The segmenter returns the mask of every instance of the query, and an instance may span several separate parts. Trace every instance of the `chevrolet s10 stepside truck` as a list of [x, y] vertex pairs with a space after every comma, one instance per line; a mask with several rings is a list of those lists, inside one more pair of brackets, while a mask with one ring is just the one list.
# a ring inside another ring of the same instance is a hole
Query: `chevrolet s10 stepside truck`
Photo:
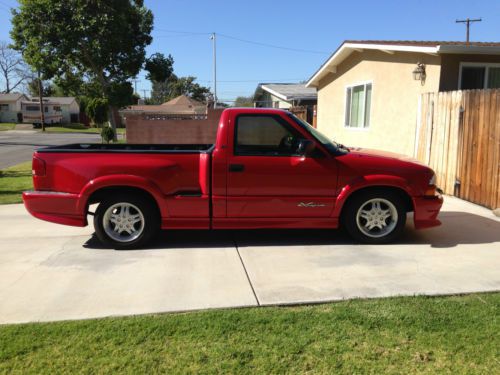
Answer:
[[338, 228], [341, 224], [355, 240], [367, 243], [386, 243], [394, 240], [403, 232], [408, 212], [412, 212], [416, 229], [432, 227], [441, 224], [437, 218], [443, 199], [435, 183], [435, 174], [431, 169], [407, 157], [391, 153], [346, 147], [332, 141], [308, 124], [286, 111], [272, 109], [232, 108], [224, 110], [219, 121], [215, 144], [142, 145], [134, 144], [75, 144], [37, 149], [33, 157], [33, 171], [34, 191], [23, 192], [24, 205], [31, 214], [40, 219], [65, 225], [86, 226], [90, 205], [100, 203], [93, 214], [96, 235], [102, 242], [115, 248], [134, 248], [144, 246], [161, 229], [242, 229], [265, 228]]

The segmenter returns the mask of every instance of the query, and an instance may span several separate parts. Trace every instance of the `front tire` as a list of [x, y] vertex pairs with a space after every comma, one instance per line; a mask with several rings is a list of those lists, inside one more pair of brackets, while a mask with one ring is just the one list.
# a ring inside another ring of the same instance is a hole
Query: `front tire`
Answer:
[[404, 202], [400, 195], [391, 192], [375, 191], [367, 191], [359, 194], [347, 202], [343, 217], [343, 222], [349, 234], [355, 239], [363, 243], [378, 244], [393, 242], [401, 235], [404, 229], [406, 221], [406, 212]]
[[130, 249], [142, 247], [152, 240], [159, 231], [160, 227], [160, 216], [156, 207], [149, 199], [120, 194], [114, 197], [107, 198], [100, 203], [96, 211], [94, 218], [94, 226], [98, 239], [104, 244], [112, 247], [116, 249]]

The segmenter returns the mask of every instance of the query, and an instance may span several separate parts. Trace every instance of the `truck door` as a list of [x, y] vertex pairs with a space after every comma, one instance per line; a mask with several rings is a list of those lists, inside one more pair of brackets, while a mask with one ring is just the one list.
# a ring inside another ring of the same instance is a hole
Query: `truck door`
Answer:
[[275, 114], [241, 114], [234, 117], [234, 135], [230, 134], [228, 141], [229, 146], [227, 184], [227, 218], [311, 218], [330, 217], [334, 206], [337, 177], [337, 163], [334, 158], [317, 149], [316, 155], [304, 157], [297, 154], [297, 142], [305, 137], [297, 129], [282, 116]]

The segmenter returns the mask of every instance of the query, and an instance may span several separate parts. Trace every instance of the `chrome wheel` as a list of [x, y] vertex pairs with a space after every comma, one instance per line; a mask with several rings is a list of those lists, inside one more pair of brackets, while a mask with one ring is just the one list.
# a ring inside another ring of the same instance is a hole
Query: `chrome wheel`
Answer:
[[372, 238], [378, 238], [386, 236], [394, 230], [398, 221], [398, 212], [394, 204], [388, 200], [380, 198], [374, 198], [363, 203], [358, 210], [356, 214], [356, 223], [359, 230], [365, 235]]
[[103, 228], [106, 234], [113, 240], [124, 243], [134, 241], [143, 233], [145, 226], [145, 222], [144, 215], [138, 207], [130, 203], [125, 202], [121, 202], [112, 205], [106, 210], [103, 216]]

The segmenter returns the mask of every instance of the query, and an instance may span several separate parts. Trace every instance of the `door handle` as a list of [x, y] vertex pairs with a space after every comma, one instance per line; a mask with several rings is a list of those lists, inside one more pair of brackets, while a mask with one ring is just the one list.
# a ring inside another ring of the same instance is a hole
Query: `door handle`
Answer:
[[229, 172], [243, 172], [245, 168], [243, 164], [230, 164], [229, 167]]

